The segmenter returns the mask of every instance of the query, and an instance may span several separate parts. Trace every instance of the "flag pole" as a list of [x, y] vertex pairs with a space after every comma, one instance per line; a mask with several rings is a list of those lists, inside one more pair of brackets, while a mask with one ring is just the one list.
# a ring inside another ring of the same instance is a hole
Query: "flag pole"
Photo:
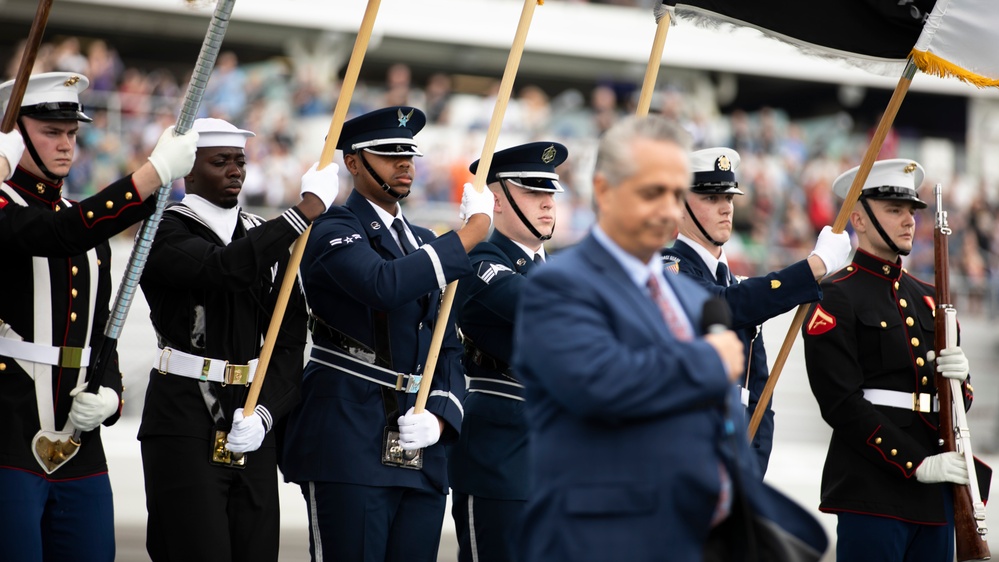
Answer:
[[[848, 193], [832, 227], [833, 233], [840, 233], [844, 231], [853, 208], [857, 202], [863, 187], [876, 160], [917, 69], [912, 57], [910, 56], [886, 109], [864, 156]], [[808, 306], [802, 303], [797, 309], [749, 424], [748, 435], [750, 442], [754, 438], [778, 380], [791, 349], [804, 321]], [[827, 272], [828, 275], [835, 272]]]
[[660, 67], [666, 39], [671, 22], [670, 12], [658, 1], [657, 6], [654, 10], [657, 22], [657, 27], [646, 71], [645, 76], [636, 111], [637, 117], [644, 117], [648, 115]]
[[[358, 78], [360, 70], [370, 39], [381, 0], [368, 0], [352, 53], [346, 71], [317, 168], [320, 170], [332, 163], [341, 131]], [[244, 416], [250, 416], [255, 409], [277, 338], [311, 230], [311, 224], [299, 237], [294, 244], [286, 269], [261, 351], [256, 370], [243, 409]]]
[[[493, 113], [473, 183], [473, 187], [480, 192], [485, 188], [486, 180], [506, 109], [518, 69], [527, 35], [536, 5], [544, 4], [544, 0], [525, 0], [521, 16], [501, 82]], [[457, 281], [452, 281], [446, 287], [435, 324], [427, 359], [414, 406], [414, 413], [423, 413], [429, 394], [433, 375], [435, 370], [457, 287]]]
[[[19, 115], [20, 108], [48, 19], [53, 0], [40, 0], [25, 43], [9, 101], [0, 126], [0, 132], [7, 133], [12, 131]], [[11, 162], [12, 167], [16, 167], [18, 162]]]

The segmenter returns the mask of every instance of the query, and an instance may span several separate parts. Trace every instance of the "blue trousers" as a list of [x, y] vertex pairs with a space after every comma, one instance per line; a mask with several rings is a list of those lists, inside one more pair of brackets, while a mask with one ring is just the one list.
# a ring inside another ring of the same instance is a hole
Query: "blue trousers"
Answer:
[[516, 549], [526, 501], [516, 500], [500, 500], [471, 496], [457, 492], [452, 492], [452, 513], [455, 523], [459, 549], [458, 562], [508, 562], [516, 560]]
[[846, 513], [838, 513], [837, 536], [837, 560], [855, 562], [951, 562], [955, 555], [953, 510], [950, 492], [946, 496], [946, 509], [948, 521], [946, 525], [924, 525], [883, 517]]
[[106, 473], [84, 478], [64, 481], [54, 481], [33, 473], [15, 469], [0, 469], [0, 560], [7, 562], [58, 562], [71, 560], [75, 562], [112, 562], [115, 557], [113, 503], [110, 481]]
[[435, 492], [399, 487], [378, 487], [326, 482], [309, 482], [301, 485], [309, 513], [310, 551], [313, 561], [340, 560], [355, 562], [434, 562], [437, 558], [447, 496]]

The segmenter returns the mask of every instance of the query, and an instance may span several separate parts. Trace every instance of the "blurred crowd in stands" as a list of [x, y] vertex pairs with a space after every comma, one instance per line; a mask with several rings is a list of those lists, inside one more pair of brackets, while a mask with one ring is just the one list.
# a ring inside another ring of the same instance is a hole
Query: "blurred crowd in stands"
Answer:
[[[737, 176], [746, 196], [736, 198], [736, 235], [726, 248], [735, 273], [754, 276], [806, 257], [821, 226], [833, 223], [841, 203], [831, 192], [832, 179], [861, 161], [869, 133], [858, 129], [846, 113], [793, 122], [778, 108], [723, 114], [711, 98], [673, 85], [662, 77], [651, 109], [678, 118], [694, 136], [697, 147], [730, 146], [742, 154]], [[268, 218], [298, 200], [299, 177], [320, 155], [340, 86], [321, 84], [281, 59], [241, 65], [234, 52], [221, 53], [201, 105], [201, 116], [221, 117], [257, 133], [248, 146], [248, 174], [243, 189], [243, 204]], [[81, 127], [76, 163], [66, 185], [71, 198], [84, 197], [140, 165], [154, 145], [161, 130], [176, 121], [189, 76], [176, 76], [164, 69], [139, 69], [126, 66], [111, 44], [67, 36], [41, 47], [34, 72], [69, 71], [84, 73], [92, 83], [82, 100], [95, 122]], [[348, 117], [388, 105], [411, 105], [426, 111], [429, 124], [418, 137], [424, 157], [417, 160], [417, 186], [405, 203], [409, 216], [422, 215], [419, 222], [439, 225], [443, 231], [453, 226], [462, 183], [473, 179], [466, 166], [479, 157], [495, 103], [499, 80], [482, 79], [470, 86], [468, 77], [434, 73], [422, 83], [414, 83], [408, 66], [395, 63], [381, 80], [360, 82], [352, 95]], [[519, 80], [506, 113], [498, 148], [535, 140], [556, 140], [568, 146], [571, 158], [559, 169], [566, 192], [559, 201], [559, 222], [553, 244], [560, 247], [575, 242], [593, 222], [589, 181], [596, 138], [618, 118], [633, 111], [640, 83], [625, 91], [619, 84], [594, 84], [589, 91], [570, 89], [555, 93]], [[999, 195], [970, 177], [934, 177], [931, 169], [921, 196], [932, 205], [917, 218], [916, 245], [905, 266], [917, 276], [933, 281], [933, 183], [945, 184], [951, 228], [952, 289], [965, 300], [957, 304], [969, 313], [995, 312], [998, 279]], [[899, 138], [893, 131], [879, 157], [919, 157], [918, 139]], [[5, 77], [15, 75], [19, 52], [8, 62]], [[183, 185], [176, 183], [172, 197], [181, 198]], [[637, 4], [622, 0], [602, 3]], [[351, 185], [344, 174], [341, 186]]]

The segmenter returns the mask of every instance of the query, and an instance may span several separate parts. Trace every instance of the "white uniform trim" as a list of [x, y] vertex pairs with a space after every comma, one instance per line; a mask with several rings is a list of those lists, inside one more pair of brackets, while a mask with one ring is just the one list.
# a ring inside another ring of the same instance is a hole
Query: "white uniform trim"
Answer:
[[418, 249], [426, 252], [430, 258], [437, 280], [439, 288], [443, 291], [447, 287], [447, 282], [439, 256], [436, 251], [431, 245], [427, 244], [419, 247]]
[[455, 404], [458, 409], [461, 416], [463, 418], [464, 413], [462, 405], [455, 395], [449, 392], [440, 390], [432, 390], [429, 395], [431, 397], [437, 396], [446, 398]]
[[478, 562], [479, 558], [474, 513], [474, 496], [470, 495], [469, 494], [467, 502], [468, 526], [469, 532], [470, 548], [473, 562]]
[[315, 482], [309, 481], [308, 486], [309, 497], [308, 500], [310, 515], [310, 522], [314, 556], [314, 562], [323, 562], [323, 557], [322, 542], [318, 517], [318, 511], [315, 492]]

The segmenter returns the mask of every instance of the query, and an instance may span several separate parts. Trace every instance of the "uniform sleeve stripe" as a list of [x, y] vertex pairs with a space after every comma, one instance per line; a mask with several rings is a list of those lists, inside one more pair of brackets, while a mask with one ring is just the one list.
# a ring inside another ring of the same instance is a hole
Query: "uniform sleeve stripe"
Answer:
[[265, 432], [270, 430], [273, 425], [273, 418], [271, 414], [267, 408], [262, 405], [258, 404], [255, 408], [254, 412], [261, 416], [262, 421], [264, 422]]
[[439, 256], [434, 248], [429, 243], [419, 247], [420, 250], [424, 250], [430, 258], [437, 278], [438, 284], [441, 290], [444, 290], [447, 284], [442, 265]]
[[309, 225], [304, 216], [297, 208], [293, 207], [284, 212], [282, 216], [292, 227], [298, 234], [302, 234], [307, 229]]
[[461, 403], [456, 396], [449, 392], [444, 391], [440, 390], [435, 390], [430, 392], [429, 397], [437, 396], [444, 397], [451, 401], [457, 407], [460, 414], [463, 418], [464, 413], [463, 408]]

